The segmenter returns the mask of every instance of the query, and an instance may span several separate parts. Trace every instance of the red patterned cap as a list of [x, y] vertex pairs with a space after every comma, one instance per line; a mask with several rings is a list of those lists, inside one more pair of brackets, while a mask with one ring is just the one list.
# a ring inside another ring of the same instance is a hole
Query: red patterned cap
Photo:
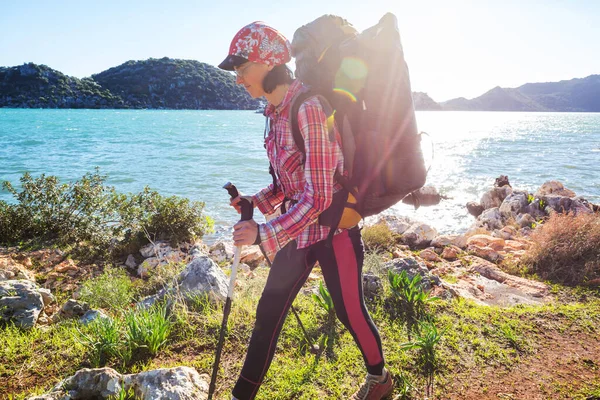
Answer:
[[244, 27], [236, 34], [231, 43], [228, 56], [225, 59], [218, 67], [222, 69], [232, 71], [235, 67], [249, 61], [273, 66], [285, 64], [291, 60], [291, 47], [289, 41], [279, 32], [260, 21], [256, 21]]

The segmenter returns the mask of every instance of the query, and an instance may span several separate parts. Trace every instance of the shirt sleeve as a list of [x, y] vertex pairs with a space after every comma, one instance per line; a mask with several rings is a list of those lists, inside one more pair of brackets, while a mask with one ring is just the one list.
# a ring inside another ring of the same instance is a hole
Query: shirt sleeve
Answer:
[[280, 187], [275, 196], [273, 193], [273, 184], [270, 184], [267, 188], [263, 189], [254, 195], [252, 198], [253, 203], [257, 206], [263, 215], [269, 214], [273, 213], [278, 206], [283, 202], [284, 196], [283, 192]]
[[337, 165], [337, 142], [330, 140], [327, 125], [327, 117], [318, 99], [315, 96], [301, 105], [298, 114], [298, 121], [305, 145], [306, 158], [304, 166], [305, 181], [305, 188], [299, 201], [284, 214], [266, 223], [259, 226], [259, 230], [264, 250], [269, 254], [273, 254], [300, 235], [308, 226], [317, 222], [319, 214], [326, 210], [332, 202], [334, 183], [334, 176]]

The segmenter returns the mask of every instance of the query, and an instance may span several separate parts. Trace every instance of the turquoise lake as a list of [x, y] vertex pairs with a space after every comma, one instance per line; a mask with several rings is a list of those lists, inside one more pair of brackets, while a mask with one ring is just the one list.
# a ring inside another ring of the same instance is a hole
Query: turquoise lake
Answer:
[[[212, 111], [0, 109], [0, 181], [7, 180], [16, 184], [23, 173], [58, 175], [62, 180], [74, 180], [98, 166], [101, 172], [109, 176], [108, 183], [125, 192], [137, 192], [147, 185], [165, 195], [177, 195], [206, 202], [206, 213], [215, 219], [217, 230], [208, 240], [227, 235], [239, 216], [228, 205], [228, 195], [221, 187], [228, 181], [235, 183], [242, 192], [250, 194], [269, 184], [268, 163], [263, 145], [264, 116], [250, 111]], [[431, 143], [424, 139], [423, 147], [431, 163], [428, 183], [450, 198], [437, 206], [415, 210], [401, 203], [388, 212], [418, 219], [429, 223], [443, 233], [455, 233], [466, 229], [473, 222], [464, 205], [469, 201], [478, 201], [483, 193], [492, 186], [495, 178], [502, 174], [508, 176], [513, 187], [534, 191], [547, 180], [559, 180], [576, 193], [595, 203], [600, 203], [600, 113], [436, 112], [417, 112], [419, 129], [430, 135], [434, 151], [431, 159]], [[9, 193], [0, 191], [0, 200], [13, 201]]]

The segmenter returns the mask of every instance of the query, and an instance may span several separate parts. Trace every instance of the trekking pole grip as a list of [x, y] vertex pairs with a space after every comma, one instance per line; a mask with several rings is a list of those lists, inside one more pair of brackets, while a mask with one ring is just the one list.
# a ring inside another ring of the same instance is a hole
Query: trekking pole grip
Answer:
[[[251, 202], [244, 198], [242, 198], [239, 202], [241, 209], [241, 221], [245, 221], [253, 219], [253, 206]], [[228, 182], [222, 187], [227, 190], [231, 198], [233, 199], [239, 196], [239, 192], [235, 186], [230, 182]]]

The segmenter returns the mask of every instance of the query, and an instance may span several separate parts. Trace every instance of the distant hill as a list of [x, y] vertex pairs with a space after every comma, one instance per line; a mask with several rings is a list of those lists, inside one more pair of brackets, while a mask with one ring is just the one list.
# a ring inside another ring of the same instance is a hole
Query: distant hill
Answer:
[[20, 66], [4, 68], [0, 66], [0, 107], [33, 108], [120, 108], [125, 106], [122, 100], [90, 78], [79, 79], [65, 75], [44, 65], [29, 63]]
[[441, 103], [442, 109], [447, 110], [488, 111], [545, 111], [600, 112], [600, 75], [591, 75], [585, 78], [545, 83], [529, 83], [516, 88], [506, 88], [496, 87], [476, 98], [468, 100], [464, 98], [454, 99]]
[[195, 61], [164, 58], [141, 61], [129, 61], [121, 65], [87, 78], [80, 79], [67, 76], [46, 66], [30, 63], [14, 67], [0, 67], [0, 107], [33, 108], [138, 108], [193, 109], [255, 109], [260, 105], [260, 101], [251, 98], [243, 87], [235, 84], [235, 79], [231, 74], [210, 65]]
[[235, 78], [229, 73], [207, 64], [196, 61], [171, 59], [165, 57], [160, 59], [151, 59], [144, 61], [129, 61], [121, 65], [100, 73], [92, 75], [93, 80], [114, 94], [121, 97], [128, 104], [136, 108], [200, 109], [255, 109], [260, 105], [259, 101], [251, 98], [243, 87], [235, 83]]
[[416, 110], [441, 110], [442, 106], [425, 93], [421, 92], [414, 92], [412, 93], [414, 105]]
[[[0, 107], [35, 108], [139, 108], [162, 109], [257, 109], [263, 102], [250, 97], [242, 86], [235, 84], [235, 78], [229, 73], [208, 64], [192, 60], [171, 59], [166, 57], [159, 59], [150, 59], [142, 61], [131, 61], [83, 79], [68, 76], [47, 66], [29, 63], [13, 67], [0, 67]], [[416, 110], [515, 111], [567, 111], [600, 112], [600, 75], [592, 75], [585, 78], [546, 83], [529, 83], [516, 88], [506, 88], [496, 87], [474, 99], [457, 98], [439, 104], [424, 92], [412, 92]]]

